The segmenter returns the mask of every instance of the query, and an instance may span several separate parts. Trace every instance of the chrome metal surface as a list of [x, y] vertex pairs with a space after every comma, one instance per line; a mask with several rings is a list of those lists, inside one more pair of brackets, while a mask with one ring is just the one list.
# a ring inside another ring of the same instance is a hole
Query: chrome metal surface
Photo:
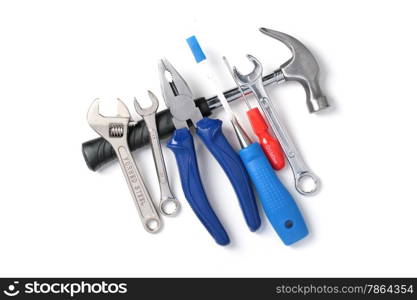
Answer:
[[199, 109], [194, 102], [192, 93], [186, 82], [167, 59], [162, 59], [158, 66], [162, 92], [164, 100], [172, 115], [173, 122], [176, 129], [188, 128], [187, 120], [191, 120], [194, 125], [203, 118], [203, 117]]
[[286, 45], [290, 49], [292, 56], [288, 61], [281, 65], [280, 70], [286, 81], [297, 81], [305, 88], [307, 105], [310, 113], [317, 112], [326, 108], [329, 106], [327, 99], [323, 94], [319, 84], [319, 66], [315, 58], [309, 49], [297, 39], [287, 34], [275, 30], [264, 28], [259, 28], [262, 33], [280, 41]]
[[111, 144], [118, 157], [120, 165], [139, 213], [143, 225], [146, 230], [151, 233], [155, 233], [159, 231], [162, 225], [161, 220], [155, 208], [147, 187], [145, 182], [137, 166], [128, 146], [127, 137], [128, 128], [131, 118], [129, 111], [125, 104], [119, 98], [117, 105], [118, 112], [116, 117], [104, 117], [99, 112], [99, 101], [97, 98], [90, 107], [87, 116], [87, 120], [90, 126], [101, 136]]

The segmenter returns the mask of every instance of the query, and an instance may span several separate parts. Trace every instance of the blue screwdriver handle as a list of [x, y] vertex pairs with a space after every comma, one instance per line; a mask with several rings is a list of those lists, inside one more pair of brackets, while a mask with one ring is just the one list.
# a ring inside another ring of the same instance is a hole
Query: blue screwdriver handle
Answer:
[[196, 159], [196, 155], [192, 136], [187, 128], [184, 128], [175, 130], [173, 135], [167, 146], [172, 150], [176, 158], [184, 194], [191, 207], [199, 219], [218, 244], [223, 245], [229, 244], [230, 240], [226, 232], [209, 203], [202, 184]]
[[308, 230], [302, 215], [293, 198], [280, 181], [275, 173], [258, 143], [254, 143], [239, 151], [239, 154], [255, 186], [265, 212], [268, 219], [279, 236], [285, 245], [290, 245], [300, 240], [308, 235]]
[[255, 196], [252, 187], [249, 176], [244, 165], [238, 155], [226, 139], [222, 132], [222, 121], [216, 119], [204, 118], [197, 122], [196, 126], [198, 135], [206, 146], [216, 159], [223, 169], [228, 177], [237, 195], [241, 209], [243, 212], [246, 223], [251, 231], [256, 231], [260, 226], [261, 222]]

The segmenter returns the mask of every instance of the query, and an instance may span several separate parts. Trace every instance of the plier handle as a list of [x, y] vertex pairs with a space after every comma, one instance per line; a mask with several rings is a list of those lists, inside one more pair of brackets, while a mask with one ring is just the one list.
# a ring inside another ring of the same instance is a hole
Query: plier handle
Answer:
[[193, 95], [186, 82], [169, 62], [165, 59], [159, 63], [159, 72], [163, 96], [167, 106], [170, 110], [174, 124], [176, 129], [168, 143], [168, 148], [174, 152], [180, 174], [182, 187], [187, 200], [197, 216], [219, 245], [226, 245], [231, 241], [208, 201], [199, 173], [193, 139], [188, 127], [189, 121], [194, 125], [197, 134], [224, 170], [234, 189], [237, 196], [247, 224], [251, 231], [256, 231], [260, 226], [261, 222], [256, 201], [248, 174], [239, 156], [226, 139], [222, 132], [222, 121], [203, 117], [193, 101]]

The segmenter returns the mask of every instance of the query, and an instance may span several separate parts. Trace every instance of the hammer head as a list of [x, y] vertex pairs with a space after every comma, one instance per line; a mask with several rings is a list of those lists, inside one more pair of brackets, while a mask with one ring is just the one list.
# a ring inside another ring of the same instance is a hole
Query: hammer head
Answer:
[[286, 81], [292, 80], [297, 81], [304, 87], [306, 94], [308, 108], [310, 112], [317, 112], [326, 108], [329, 107], [326, 97], [322, 93], [319, 83], [319, 66], [316, 60], [310, 51], [299, 41], [293, 37], [281, 32], [265, 28], [260, 28], [261, 32], [284, 43], [292, 52], [292, 57], [279, 68]]

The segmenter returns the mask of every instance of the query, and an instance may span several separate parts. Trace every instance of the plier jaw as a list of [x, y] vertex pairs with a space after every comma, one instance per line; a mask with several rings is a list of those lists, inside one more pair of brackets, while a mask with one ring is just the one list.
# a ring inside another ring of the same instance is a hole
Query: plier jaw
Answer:
[[173, 122], [176, 129], [187, 128], [188, 126], [187, 121], [190, 119], [195, 127], [197, 122], [203, 118], [203, 117], [200, 111], [196, 106], [193, 99], [193, 95], [189, 87], [186, 82], [178, 72], [166, 58], [161, 59], [158, 66], [162, 92], [164, 100], [172, 115]]

